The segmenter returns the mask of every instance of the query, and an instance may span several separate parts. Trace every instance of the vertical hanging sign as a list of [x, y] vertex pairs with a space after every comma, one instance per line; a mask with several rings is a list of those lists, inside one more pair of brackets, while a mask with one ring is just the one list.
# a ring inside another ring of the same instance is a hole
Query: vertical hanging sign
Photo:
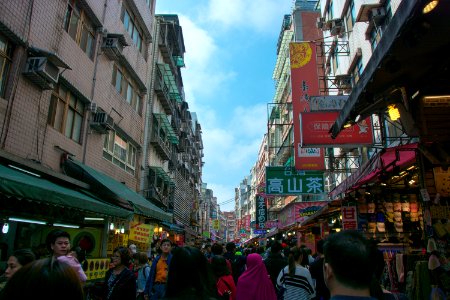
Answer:
[[265, 200], [265, 198], [261, 195], [257, 195], [256, 198], [256, 229], [264, 229], [266, 228], [265, 224], [267, 220], [267, 206]]
[[310, 112], [310, 97], [319, 95], [319, 83], [316, 58], [316, 46], [314, 42], [298, 42], [296, 43], [290, 43], [291, 84], [292, 86], [292, 97], [294, 121], [294, 138], [295, 160], [295, 168], [298, 170], [325, 170], [324, 155], [323, 149], [319, 148], [307, 148], [301, 147], [300, 140], [300, 130], [299, 117], [301, 112]]

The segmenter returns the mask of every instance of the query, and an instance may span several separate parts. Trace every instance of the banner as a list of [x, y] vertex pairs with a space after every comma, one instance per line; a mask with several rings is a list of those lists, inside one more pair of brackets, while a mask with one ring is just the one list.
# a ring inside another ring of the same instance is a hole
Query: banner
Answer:
[[296, 221], [300, 223], [304, 221], [309, 217], [318, 211], [324, 206], [328, 203], [325, 201], [316, 201], [314, 202], [307, 202], [295, 203]]
[[266, 227], [265, 222], [266, 224], [267, 218], [267, 210], [266, 201], [264, 197], [260, 195], [256, 195], [256, 224], [255, 228], [258, 229], [265, 229]]
[[356, 230], [358, 226], [357, 225], [357, 211], [356, 206], [344, 206], [341, 208], [342, 216], [342, 228], [345, 230]]
[[316, 59], [316, 46], [314, 42], [302, 42], [298, 43], [290, 43], [290, 56], [291, 74], [292, 96], [294, 122], [295, 168], [298, 170], [325, 170], [324, 152], [315, 150], [313, 152], [320, 155], [319, 157], [305, 155], [301, 152], [299, 123], [297, 121], [301, 112], [310, 112], [310, 97], [319, 95], [318, 69]]
[[324, 173], [319, 171], [298, 171], [294, 168], [290, 167], [266, 167], [266, 182], [267, 189], [266, 193], [270, 195], [288, 195], [311, 194], [320, 194], [324, 193]]
[[150, 244], [152, 235], [153, 235], [154, 226], [148, 224], [144, 224], [139, 222], [130, 222], [130, 227], [129, 240], [130, 240], [142, 243]]
[[347, 128], [343, 129], [335, 139], [332, 139], [329, 131], [339, 115], [339, 112], [304, 112], [300, 114], [299, 122], [300, 128], [300, 143], [302, 147], [316, 146], [353, 147], [363, 145], [369, 145], [373, 144], [373, 136], [371, 119], [369, 117]]

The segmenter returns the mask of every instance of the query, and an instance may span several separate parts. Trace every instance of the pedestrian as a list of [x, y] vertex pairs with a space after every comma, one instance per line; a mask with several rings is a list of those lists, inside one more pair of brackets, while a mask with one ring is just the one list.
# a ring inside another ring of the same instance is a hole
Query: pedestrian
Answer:
[[7, 261], [7, 267], [4, 273], [4, 274], [6, 281], [2, 282], [0, 285], [0, 291], [3, 289], [9, 279], [22, 267], [34, 261], [35, 259], [35, 254], [29, 249], [19, 249], [15, 251], [14, 251]]
[[370, 287], [375, 268], [374, 255], [376, 249], [369, 242], [362, 234], [354, 230], [345, 230], [328, 236], [324, 244], [324, 276], [325, 282], [330, 291], [331, 296], [330, 300], [343, 300], [347, 299], [370, 300], [376, 300], [370, 296]]
[[[218, 243], [214, 243], [211, 248], [211, 257], [208, 261], [211, 262], [211, 258], [215, 256], [219, 255], [220, 256], [224, 256], [224, 250], [222, 244]], [[233, 274], [233, 270], [232, 261], [226, 259], [226, 263], [228, 268], [230, 272], [230, 274]], [[233, 257], [235, 258], [234, 254], [233, 252]]]
[[238, 279], [237, 288], [237, 295], [236, 300], [276, 300], [277, 298], [275, 290], [267, 272], [266, 268], [260, 255], [256, 253], [248, 255], [246, 262], [246, 269]]
[[136, 300], [136, 279], [133, 272], [128, 268], [130, 260], [130, 253], [128, 248], [121, 246], [114, 249], [112, 257], [113, 264], [113, 268], [109, 269], [106, 273], [104, 284], [103, 295], [104, 300]]
[[57, 229], [52, 231], [47, 235], [46, 242], [47, 248], [52, 256], [55, 258], [60, 256], [64, 256], [68, 254], [68, 252], [70, 249], [70, 235], [68, 232], [61, 230]]
[[326, 285], [324, 280], [323, 267], [324, 261], [323, 248], [324, 240], [322, 239], [317, 242], [317, 255], [316, 259], [310, 266], [309, 270], [312, 278], [315, 282], [316, 292], [315, 300], [329, 300], [330, 296], [330, 293]]
[[160, 244], [161, 254], [156, 257], [153, 261], [150, 269], [150, 273], [148, 278], [146, 284], [144, 291], [144, 298], [152, 300], [162, 299], [165, 294], [167, 279], [169, 270], [169, 266], [171, 262], [172, 256], [171, 252], [172, 246], [172, 242], [168, 239], [163, 239]]
[[10, 279], [7, 283], [0, 296], [0, 300], [8, 300], [15, 299], [19, 300], [26, 299], [36, 299], [57, 300], [61, 299], [68, 300], [84, 300], [84, 295], [82, 285], [75, 271], [67, 264], [51, 258], [36, 260], [20, 268]]
[[204, 247], [204, 254], [207, 259], [210, 259], [212, 256], [212, 248], [210, 244], [206, 244]]
[[218, 296], [219, 299], [230, 300], [236, 300], [236, 286], [233, 278], [227, 264], [228, 261], [222, 256], [217, 255], [211, 258], [211, 264], [212, 272], [214, 276], [216, 284]]
[[303, 300], [309, 300], [316, 296], [313, 282], [309, 270], [302, 265], [303, 258], [308, 256], [307, 252], [302, 248], [296, 247], [292, 247], [289, 252], [288, 265], [281, 270], [277, 278], [277, 285], [286, 288], [283, 296], [285, 300], [292, 300], [296, 299]]
[[80, 280], [83, 284], [87, 281], [87, 277], [78, 258], [79, 257], [84, 261], [85, 254], [83, 254], [83, 250], [78, 246], [71, 248], [67, 255], [58, 256], [56, 259], [65, 263], [66, 263], [72, 267], [77, 273]]
[[203, 253], [198, 248], [187, 246], [174, 249], [172, 259], [169, 268], [166, 293], [164, 299], [171, 300], [200, 300], [215, 299], [215, 285], [211, 271], [211, 267]]
[[275, 289], [277, 289], [277, 285], [276, 282], [278, 275], [280, 272], [288, 263], [287, 259], [281, 254], [282, 248], [281, 243], [277, 241], [274, 241], [271, 246], [271, 248], [270, 252], [264, 262], [272, 283]]
[[137, 253], [137, 258], [135, 261], [135, 268], [137, 271], [137, 281], [136, 279], [137, 287], [137, 294], [136, 299], [141, 300], [145, 299], [144, 298], [144, 294], [145, 286], [150, 274], [150, 267], [148, 263], [148, 257], [146, 253], [144, 252], [141, 252]]

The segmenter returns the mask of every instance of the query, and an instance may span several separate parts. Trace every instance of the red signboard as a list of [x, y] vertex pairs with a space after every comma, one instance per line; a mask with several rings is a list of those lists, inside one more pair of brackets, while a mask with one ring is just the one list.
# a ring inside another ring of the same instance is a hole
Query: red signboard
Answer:
[[357, 228], [357, 213], [356, 206], [346, 206], [341, 208], [342, 216], [342, 226], [344, 230], [356, 230]]
[[345, 147], [346, 146], [369, 145], [373, 143], [373, 134], [371, 121], [370, 117], [363, 120], [346, 129], [342, 130], [336, 139], [331, 138], [329, 131], [339, 115], [339, 112], [304, 112], [300, 114], [299, 126], [300, 124], [300, 144], [305, 147], [316, 146], [329, 146], [329, 145]]
[[292, 96], [294, 123], [295, 167], [298, 170], [325, 170], [324, 159], [324, 155], [323, 150], [312, 149], [311, 151], [304, 149], [300, 142], [300, 130], [298, 121], [300, 112], [310, 112], [310, 97], [319, 95], [318, 68], [316, 60], [316, 46], [314, 42], [301, 42], [297, 43], [290, 43], [291, 85], [292, 83]]

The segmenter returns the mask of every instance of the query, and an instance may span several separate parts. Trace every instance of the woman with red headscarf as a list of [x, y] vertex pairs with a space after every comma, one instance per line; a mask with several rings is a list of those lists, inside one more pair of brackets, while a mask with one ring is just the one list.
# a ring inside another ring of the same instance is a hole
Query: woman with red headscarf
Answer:
[[237, 284], [237, 295], [236, 300], [258, 300], [262, 299], [269, 300], [276, 300], [277, 298], [274, 287], [270, 279], [267, 271], [262, 259], [261, 255], [256, 253], [252, 253], [247, 256], [246, 265], [246, 269], [239, 278]]

